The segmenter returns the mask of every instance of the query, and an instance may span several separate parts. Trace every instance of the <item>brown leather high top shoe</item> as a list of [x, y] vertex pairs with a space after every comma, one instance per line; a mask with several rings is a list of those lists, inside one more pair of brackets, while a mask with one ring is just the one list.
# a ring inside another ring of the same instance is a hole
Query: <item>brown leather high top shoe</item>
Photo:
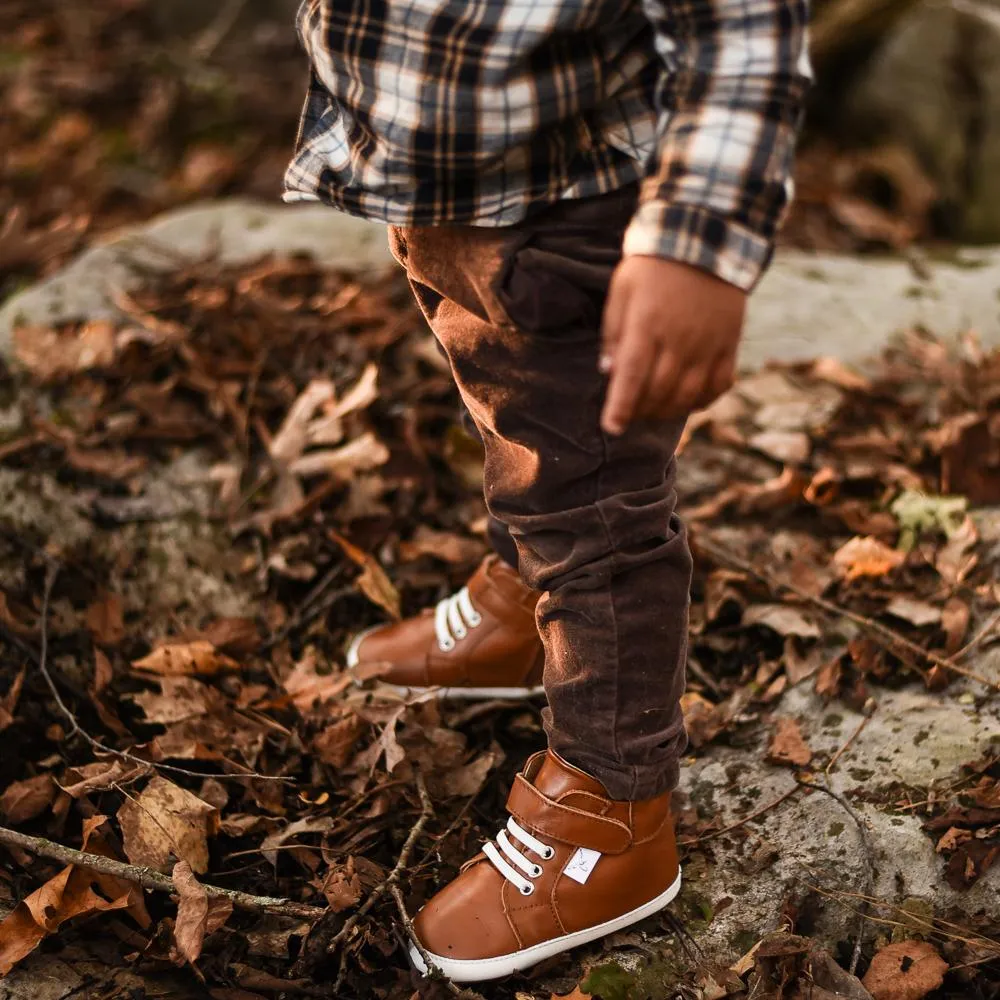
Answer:
[[[613, 802], [598, 782], [549, 751], [534, 755], [516, 780], [506, 805], [511, 817], [505, 829], [463, 868], [458, 877], [424, 906], [414, 919], [414, 933], [435, 966], [456, 982], [474, 982], [501, 977], [532, 966], [545, 959], [628, 926], [662, 909], [678, 894], [681, 881], [668, 793], [644, 802]], [[413, 945], [409, 956], [419, 971], [428, 971], [418, 948]]]
[[379, 678], [410, 693], [436, 687], [443, 698], [522, 698], [542, 693], [541, 685], [544, 655], [533, 614], [540, 595], [525, 586], [515, 571], [495, 555], [486, 558], [464, 589], [414, 618], [366, 631], [355, 638], [347, 652], [347, 667], [353, 670], [370, 665], [385, 665]]

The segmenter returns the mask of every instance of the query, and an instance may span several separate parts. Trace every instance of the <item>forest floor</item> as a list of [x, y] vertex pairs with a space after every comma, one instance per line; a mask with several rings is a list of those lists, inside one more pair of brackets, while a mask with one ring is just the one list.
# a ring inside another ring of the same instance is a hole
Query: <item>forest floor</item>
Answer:
[[[360, 690], [343, 671], [343, 645], [356, 629], [427, 606], [459, 586], [484, 552], [480, 452], [457, 426], [458, 403], [446, 370], [398, 274], [324, 269], [307, 259], [264, 260], [230, 268], [208, 259], [179, 265], [118, 296], [118, 318], [19, 330], [0, 387], [0, 878], [0, 997], [65, 998], [446, 997], [445, 983], [420, 983], [404, 961], [402, 908], [411, 913], [498, 827], [512, 774], [543, 741], [537, 705], [401, 700], [373, 679]], [[626, 934], [480, 992], [491, 1000], [596, 996], [611, 1000], [780, 996], [893, 1000], [1000, 997], [1000, 748], [996, 693], [1000, 688], [1000, 354], [909, 330], [879, 358], [857, 368], [826, 358], [754, 372], [691, 425], [681, 458], [681, 500], [696, 557], [690, 678], [684, 706], [693, 744], [677, 809], [688, 887], [676, 908]], [[10, 151], [0, 186], [14, 207], [0, 236], [0, 296], [51, 273], [94, 236], [206, 193], [267, 193], [276, 188], [298, 110], [275, 101], [296, 78], [294, 41], [260, 28], [254, 56], [274, 64], [269, 87], [235, 65], [153, 44], [138, 0], [121, 0], [101, 11], [0, 13], [5, 116], [0, 137]]]

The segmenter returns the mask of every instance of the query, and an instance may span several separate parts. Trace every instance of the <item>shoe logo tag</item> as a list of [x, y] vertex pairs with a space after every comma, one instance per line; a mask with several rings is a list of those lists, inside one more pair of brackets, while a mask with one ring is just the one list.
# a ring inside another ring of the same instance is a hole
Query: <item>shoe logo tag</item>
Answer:
[[575, 853], [564, 870], [565, 875], [582, 885], [587, 882], [601, 856], [601, 852], [581, 847]]

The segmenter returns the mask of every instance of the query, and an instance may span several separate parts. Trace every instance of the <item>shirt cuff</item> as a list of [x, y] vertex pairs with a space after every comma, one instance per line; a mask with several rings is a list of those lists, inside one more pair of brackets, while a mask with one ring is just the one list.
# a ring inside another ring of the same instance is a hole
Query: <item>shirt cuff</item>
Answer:
[[629, 226], [624, 237], [623, 252], [624, 256], [655, 256], [688, 264], [707, 271], [747, 292], [751, 291], [765, 271], [772, 254], [772, 245], [769, 240], [709, 209], [651, 199], [641, 205]]

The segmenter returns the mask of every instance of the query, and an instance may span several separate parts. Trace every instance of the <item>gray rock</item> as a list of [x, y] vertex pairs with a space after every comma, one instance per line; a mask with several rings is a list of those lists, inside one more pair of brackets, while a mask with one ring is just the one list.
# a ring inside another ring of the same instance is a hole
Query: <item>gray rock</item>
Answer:
[[971, 248], [959, 250], [948, 259], [929, 262], [930, 280], [920, 280], [906, 261], [889, 258], [856, 257], [788, 252], [779, 256], [751, 300], [741, 362], [745, 368], [758, 368], [770, 360], [797, 361], [830, 354], [844, 361], [860, 362], [880, 352], [894, 333], [920, 325], [944, 339], [974, 329], [988, 346], [1000, 344], [1000, 248]]
[[201, 204], [164, 214], [146, 224], [121, 230], [89, 249], [55, 276], [19, 294], [0, 307], [0, 355], [9, 354], [11, 330], [21, 325], [56, 324], [89, 319], [113, 319], [121, 314], [113, 302], [115, 291], [133, 289], [148, 281], [150, 273], [164, 272], [208, 257], [225, 264], [241, 264], [273, 254], [279, 258], [308, 253], [326, 266], [362, 272], [391, 264], [383, 227], [317, 206], [262, 205], [245, 199]]
[[854, 135], [866, 136], [880, 144], [896, 142], [913, 151], [938, 186], [943, 199], [959, 210], [963, 238], [973, 241], [1000, 241], [1000, 4], [995, 0], [953, 0], [949, 3], [921, 0], [893, 27], [883, 45], [844, 103], [844, 119]]
[[[979, 708], [951, 692], [943, 696], [909, 688], [897, 692], [879, 691], [879, 706], [865, 728], [829, 774], [829, 789], [846, 800], [865, 827], [875, 871], [872, 895], [896, 907], [919, 899], [940, 917], [951, 911], [982, 913], [1000, 922], [1000, 868], [993, 868], [968, 891], [956, 893], [942, 878], [944, 862], [921, 827], [920, 811], [894, 809], [906, 786], [918, 802], [927, 790], [954, 781], [962, 764], [973, 761], [993, 745], [1000, 730], [1000, 709], [990, 701]], [[837, 897], [815, 894], [818, 939], [831, 947], [855, 934], [858, 922], [846, 906], [857, 905], [846, 893], [865, 893], [869, 878], [867, 857], [854, 817], [836, 798], [816, 790], [801, 792], [734, 832], [704, 842], [688, 867], [686, 890], [715, 916], [695, 937], [711, 961], [729, 963], [753, 943], [746, 934], [777, 927], [786, 900], [802, 900], [812, 886]], [[718, 810], [724, 826], [772, 801], [794, 786], [791, 770], [765, 762], [766, 733], [752, 746], [714, 748], [683, 769], [681, 790], [703, 811]], [[859, 726], [862, 716], [837, 703], [826, 704], [804, 686], [786, 692], [774, 714], [796, 718], [821, 768]], [[992, 676], [1000, 677], [1000, 663], [992, 664]]]

